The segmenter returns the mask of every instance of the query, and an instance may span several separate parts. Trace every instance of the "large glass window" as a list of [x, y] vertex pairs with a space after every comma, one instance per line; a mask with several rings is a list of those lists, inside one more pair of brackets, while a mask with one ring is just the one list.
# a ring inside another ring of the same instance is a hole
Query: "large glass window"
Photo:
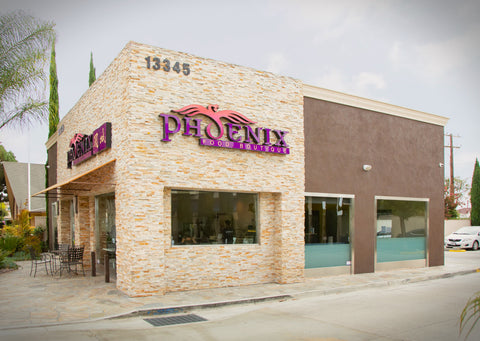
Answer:
[[79, 199], [75, 198], [75, 200], [71, 200], [70, 203], [70, 231], [71, 241], [71, 245], [75, 245], [75, 213], [77, 201]]
[[386, 262], [422, 259], [426, 258], [427, 207], [427, 201], [382, 199], [377, 199], [377, 262]]
[[198, 191], [172, 190], [171, 194], [172, 238], [172, 245], [213, 244], [250, 244], [258, 242], [257, 229], [257, 194], [247, 193], [216, 192]]
[[350, 226], [352, 211], [352, 199], [343, 197], [315, 197], [307, 196], [305, 199], [305, 268], [340, 266], [350, 265], [351, 258], [350, 243]]
[[58, 224], [57, 220], [58, 214], [58, 202], [53, 202], [51, 206], [50, 216], [52, 229], [50, 233], [50, 237], [52, 241], [53, 239], [53, 244], [55, 249], [58, 249]]
[[109, 258], [109, 265], [110, 273], [114, 278], [116, 274], [116, 219], [115, 196], [112, 192], [112, 194], [101, 195], [95, 197], [95, 229], [96, 251], [99, 263], [104, 266], [105, 254], [108, 254]]

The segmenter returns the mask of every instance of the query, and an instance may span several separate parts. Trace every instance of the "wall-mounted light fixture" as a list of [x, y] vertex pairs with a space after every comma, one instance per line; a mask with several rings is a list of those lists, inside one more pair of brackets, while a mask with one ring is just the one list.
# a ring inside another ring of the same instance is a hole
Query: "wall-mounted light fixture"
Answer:
[[372, 169], [372, 165], [364, 164], [363, 166], [363, 170], [366, 172], [370, 171]]
[[439, 164], [440, 169], [441, 167], [442, 169], [444, 165], [441, 161]]

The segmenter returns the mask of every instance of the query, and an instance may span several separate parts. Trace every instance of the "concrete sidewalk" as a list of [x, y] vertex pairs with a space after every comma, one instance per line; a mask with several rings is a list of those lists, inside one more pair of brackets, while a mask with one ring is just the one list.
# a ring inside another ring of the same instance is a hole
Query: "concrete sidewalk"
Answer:
[[370, 288], [392, 286], [462, 275], [480, 271], [480, 252], [445, 252], [445, 266], [416, 269], [407, 269], [355, 275], [345, 275], [316, 278], [307, 278], [304, 283], [282, 285], [278, 284], [268, 284], [177, 292], [159, 296], [131, 298], [117, 290], [114, 283], [105, 283], [103, 277], [77, 276], [62, 278], [48, 276], [42, 271], [34, 278], [29, 276], [30, 262], [20, 262], [21, 269], [0, 274], [0, 329], [45, 326], [136, 315], [163, 314], [231, 304], [244, 304], [276, 299], [334, 294]]

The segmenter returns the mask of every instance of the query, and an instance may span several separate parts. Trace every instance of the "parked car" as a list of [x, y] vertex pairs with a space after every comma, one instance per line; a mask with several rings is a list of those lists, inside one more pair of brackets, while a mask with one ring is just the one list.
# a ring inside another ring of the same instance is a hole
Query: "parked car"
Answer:
[[455, 232], [449, 235], [445, 239], [445, 248], [457, 248], [477, 250], [479, 249], [480, 241], [480, 226], [468, 226], [461, 228]]

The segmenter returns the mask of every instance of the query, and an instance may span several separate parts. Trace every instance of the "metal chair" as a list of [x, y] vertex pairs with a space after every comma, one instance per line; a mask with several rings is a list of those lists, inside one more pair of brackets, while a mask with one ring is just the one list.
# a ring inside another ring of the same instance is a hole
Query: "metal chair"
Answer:
[[60, 250], [58, 251], [59, 269], [59, 274], [60, 278], [62, 274], [62, 269], [65, 270], [67, 270], [67, 272], [70, 272], [70, 249], [66, 250]]
[[58, 250], [61, 251], [68, 251], [68, 250], [70, 247], [70, 245], [68, 244], [59, 244], [58, 246]]
[[70, 248], [68, 253], [69, 255], [69, 267], [71, 272], [72, 270], [72, 266], [75, 266], [75, 273], [79, 273], [77, 271], [77, 266], [81, 265], [83, 274], [84, 277], [86, 275], [85, 274], [83, 262], [84, 250], [84, 246], [80, 246], [82, 247], [76, 247]]
[[59, 252], [60, 264], [60, 277], [62, 277], [62, 270], [67, 270], [68, 272], [72, 272], [72, 267], [75, 266], [75, 273], [78, 273], [77, 268], [78, 265], [81, 265], [83, 274], [85, 277], [85, 270], [83, 266], [83, 252], [85, 249], [84, 245], [79, 247], [70, 247], [67, 251], [63, 251]]
[[39, 259], [34, 249], [30, 246], [29, 248], [31, 260], [31, 267], [30, 276], [31, 276], [33, 269], [34, 265], [35, 267], [34, 277], [36, 276], [37, 268], [39, 264], [44, 264], [46, 273], [48, 276], [48, 271], [47, 264], [49, 264], [51, 272], [52, 276], [53, 274], [51, 267], [51, 259], [49, 254], [41, 254]]
[[63, 253], [67, 253], [70, 246], [69, 244], [60, 244], [59, 243], [58, 248], [59, 249], [51, 251], [52, 255], [52, 265], [55, 273], [56, 272], [60, 269], [57, 269], [57, 264], [61, 265], [59, 264], [62, 262], [61, 255]]

